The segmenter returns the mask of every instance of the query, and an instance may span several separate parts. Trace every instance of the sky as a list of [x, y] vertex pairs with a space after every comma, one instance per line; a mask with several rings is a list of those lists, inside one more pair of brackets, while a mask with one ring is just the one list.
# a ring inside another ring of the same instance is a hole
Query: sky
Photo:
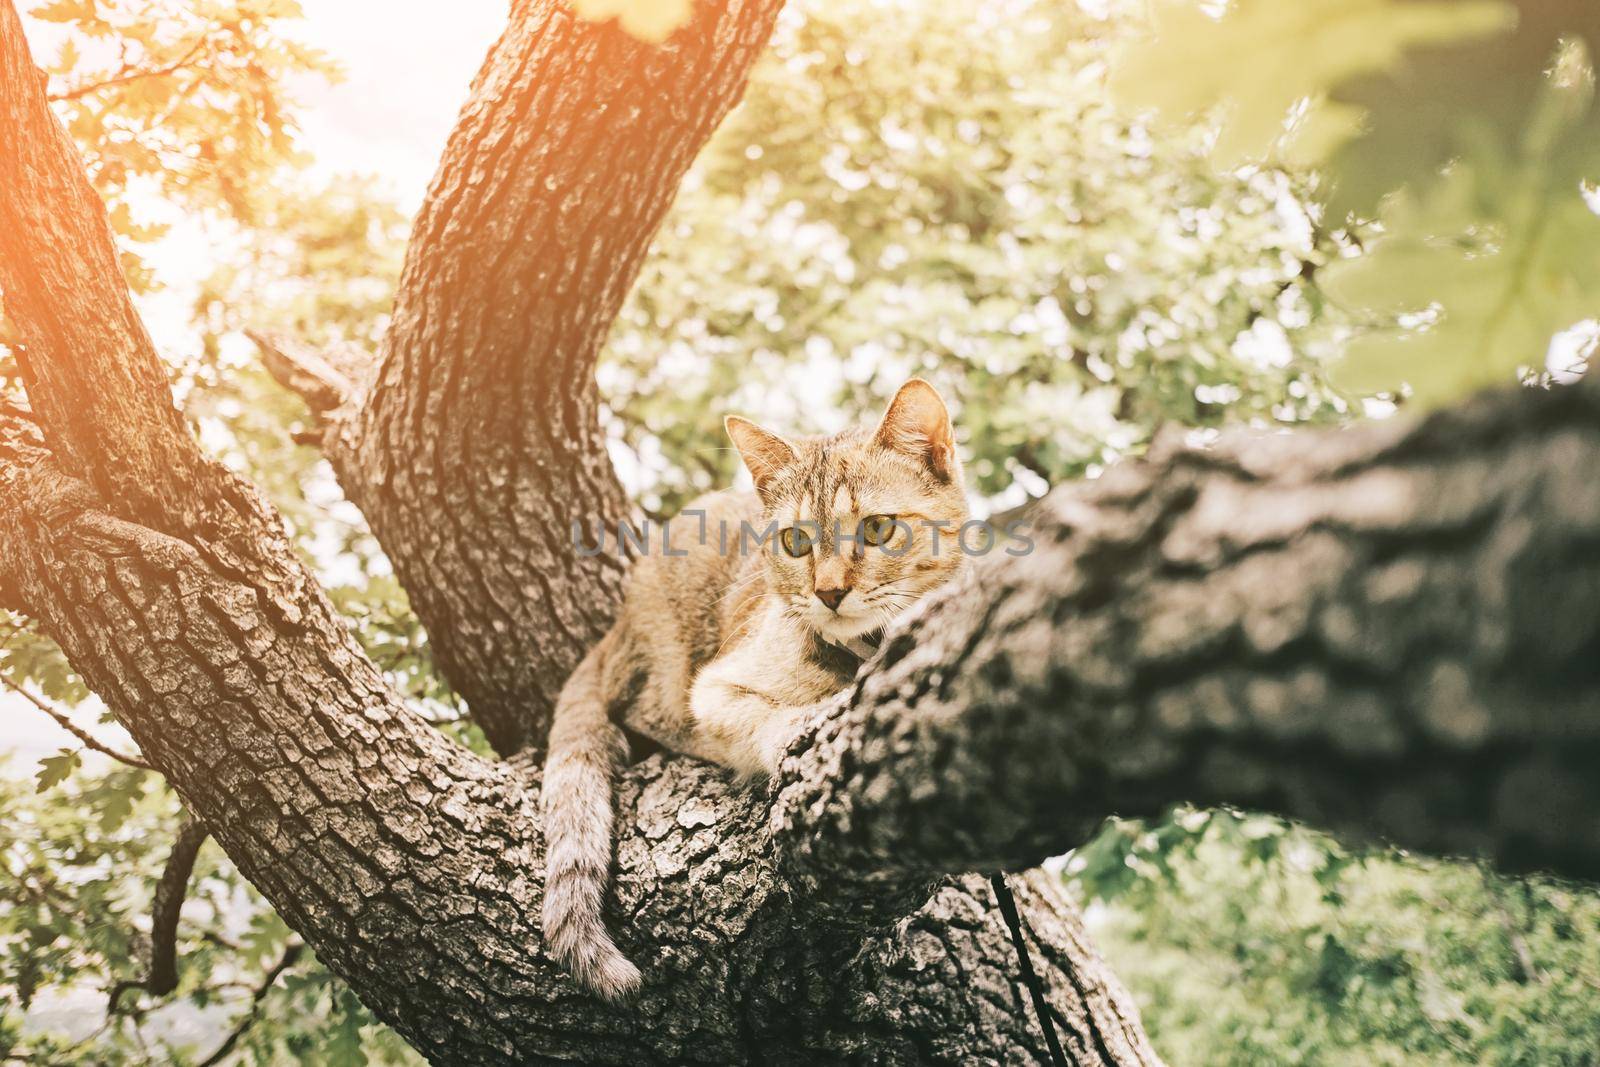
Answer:
[[473, 76], [505, 22], [506, 0], [455, 0], [444, 6], [412, 0], [302, 0], [306, 15], [302, 38], [334, 55], [345, 68], [345, 80], [331, 87], [314, 80], [302, 91], [306, 106], [303, 130], [305, 143], [325, 173], [360, 171], [382, 174], [405, 209], [414, 210], [420, 203]]
[[[475, 71], [504, 24], [507, 0], [455, 0], [444, 6], [412, 0], [302, 0], [306, 16], [296, 35], [333, 55], [344, 68], [345, 78], [335, 86], [309, 78], [298, 89], [303, 101], [302, 142], [314, 157], [317, 173], [371, 172], [380, 176], [400, 205], [412, 211], [420, 204]], [[180, 225], [148, 257], [168, 288], [141, 306], [158, 346], [167, 332], [185, 328], [190, 312], [189, 287], [212, 269], [210, 249], [200, 227]], [[0, 691], [0, 773], [32, 775], [38, 757], [78, 743], [18, 697]], [[28, 23], [29, 40], [37, 55], [53, 47], [48, 26]], [[127, 736], [115, 727], [95, 726], [96, 734], [125, 747]], [[94, 726], [99, 708], [86, 706], [73, 715], [84, 726]]]

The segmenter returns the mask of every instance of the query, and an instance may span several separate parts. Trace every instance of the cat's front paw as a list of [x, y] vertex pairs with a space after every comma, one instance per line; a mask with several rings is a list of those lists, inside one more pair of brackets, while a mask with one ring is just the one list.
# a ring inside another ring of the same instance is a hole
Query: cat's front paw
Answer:
[[766, 779], [777, 775], [782, 764], [799, 735], [805, 720], [804, 709], [795, 709], [793, 713], [777, 718], [763, 727], [757, 737], [756, 751], [761, 775]]

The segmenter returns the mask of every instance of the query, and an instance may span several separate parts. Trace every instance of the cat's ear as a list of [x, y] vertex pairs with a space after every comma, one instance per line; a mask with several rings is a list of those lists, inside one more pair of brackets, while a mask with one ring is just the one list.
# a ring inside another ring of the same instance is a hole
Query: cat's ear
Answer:
[[924, 379], [912, 378], [898, 390], [875, 431], [875, 440], [881, 447], [908, 455], [924, 463], [940, 479], [948, 481], [955, 477], [958, 469], [953, 439], [953, 430], [948, 411], [938, 391]]
[[740, 416], [727, 416], [724, 428], [740, 453], [753, 478], [758, 492], [765, 493], [778, 473], [795, 462], [798, 457], [795, 448], [783, 438]]

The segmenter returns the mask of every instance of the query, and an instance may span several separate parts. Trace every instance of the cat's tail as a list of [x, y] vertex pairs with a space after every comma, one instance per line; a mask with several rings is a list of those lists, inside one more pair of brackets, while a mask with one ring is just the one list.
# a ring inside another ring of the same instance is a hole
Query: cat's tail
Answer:
[[609, 881], [613, 847], [613, 787], [616, 770], [626, 754], [626, 738], [610, 718], [601, 685], [601, 664], [612, 639], [610, 635], [587, 654], [560, 693], [550, 733], [541, 796], [547, 847], [542, 919], [549, 951], [588, 989], [609, 1000], [620, 1000], [636, 992], [642, 980], [639, 970], [617, 948], [603, 922], [602, 907]]

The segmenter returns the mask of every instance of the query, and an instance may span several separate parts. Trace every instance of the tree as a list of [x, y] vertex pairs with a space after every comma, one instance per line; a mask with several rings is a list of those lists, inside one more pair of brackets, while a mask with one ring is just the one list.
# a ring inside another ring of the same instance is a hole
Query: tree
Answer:
[[[994, 558], [896, 634], [850, 693], [820, 712], [767, 794], [736, 793], [714, 770], [657, 754], [634, 767], [622, 783], [617, 900], [624, 943], [653, 978], [639, 1006], [623, 1012], [587, 1001], [551, 966], [539, 947], [538, 739], [561, 677], [605, 624], [621, 579], [617, 561], [570, 555], [571, 520], [614, 521], [626, 509], [599, 436], [591, 365], [684, 168], [737, 95], [777, 11], [774, 3], [706, 5], [659, 51], [551, 4], [520, 4], [479, 78], [412, 238], [392, 326], [365, 362], [280, 347], [273, 363], [323, 417], [321, 443], [390, 556], [435, 644], [439, 663], [503, 759], [476, 756], [414, 716], [357, 646], [252, 487], [200, 454], [178, 417], [120, 277], [104, 218], [34, 75], [13, 9], [0, 7], [0, 131], [23, 151], [0, 158], [0, 275], [29, 400], [0, 413], [0, 603], [45, 627], [239, 867], [365, 1003], [425, 1052], [445, 1062], [521, 1062], [540, 1056], [588, 1059], [1042, 1059], [1006, 926], [976, 870], [1026, 867], [1081, 840], [1108, 812], [1153, 813], [1179, 799], [1249, 803], [1429, 849], [1483, 846], [1506, 863], [1593, 874], [1598, 849], [1582, 816], [1593, 809], [1592, 546], [1600, 505], [1576, 471], [1595, 451], [1592, 389], [1497, 394], [1425, 422], [1188, 449], [1173, 443], [1091, 485], [1058, 489], [1039, 510], [1031, 555]], [[1036, 966], [1070, 1052], [1082, 1064], [1154, 1061], [1128, 998], [1042, 882], [1018, 884]]]

